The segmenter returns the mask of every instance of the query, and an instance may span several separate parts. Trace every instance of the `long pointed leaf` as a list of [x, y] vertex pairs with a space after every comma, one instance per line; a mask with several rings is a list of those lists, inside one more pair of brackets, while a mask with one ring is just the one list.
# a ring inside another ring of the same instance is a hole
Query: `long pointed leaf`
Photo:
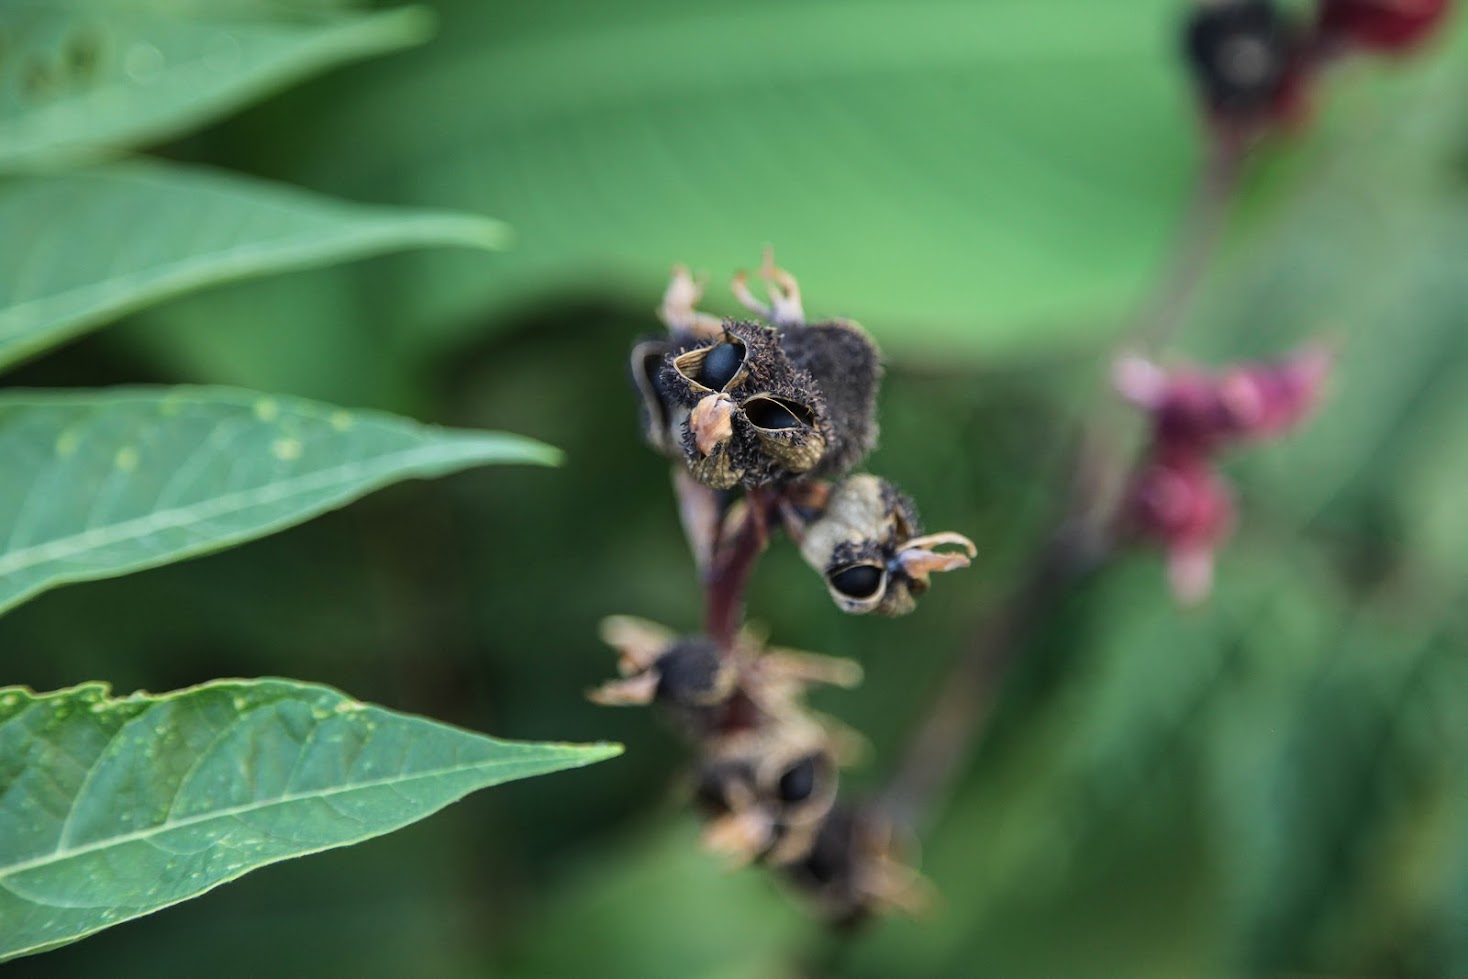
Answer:
[[219, 549], [290, 526], [398, 480], [439, 475], [486, 463], [555, 464], [557, 450], [513, 435], [442, 429], [375, 412], [350, 412], [317, 403], [220, 388], [140, 389], [89, 392], [15, 392], [0, 394], [0, 612], [57, 584], [108, 577]]
[[127, 4], [98, 0], [8, 0], [0, 9], [0, 37], [5, 38], [5, 58], [0, 64], [0, 170], [31, 169], [83, 159], [181, 132], [303, 77], [335, 65], [419, 42], [427, 36], [431, 21], [423, 9], [413, 8], [363, 16], [287, 18], [279, 6], [132, 0]]
[[0, 960], [56, 947], [120, 922], [175, 904], [271, 863], [365, 840], [420, 820], [476, 789], [600, 761], [620, 753], [620, 746], [519, 743], [502, 741], [362, 703], [330, 688], [284, 680], [220, 681], [160, 696], [109, 697], [106, 685], [93, 683], [41, 696], [23, 688], [0, 689]]
[[0, 368], [147, 304], [212, 284], [403, 248], [439, 244], [494, 248], [504, 244], [505, 228], [492, 220], [464, 215], [352, 205], [260, 181], [172, 165], [135, 162], [52, 176], [0, 179], [0, 352]]

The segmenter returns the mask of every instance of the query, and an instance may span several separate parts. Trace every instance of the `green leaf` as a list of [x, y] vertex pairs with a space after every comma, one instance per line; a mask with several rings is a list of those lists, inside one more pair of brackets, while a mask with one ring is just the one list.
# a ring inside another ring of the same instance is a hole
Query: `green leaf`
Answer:
[[312, 402], [221, 388], [136, 389], [95, 392], [11, 392], [0, 394], [0, 578], [0, 612], [57, 584], [109, 577], [216, 550], [293, 525], [398, 480], [435, 476], [486, 463], [557, 464], [557, 450], [514, 435], [442, 429], [375, 412], [351, 412]]
[[0, 242], [0, 344], [0, 368], [147, 304], [211, 284], [407, 247], [446, 244], [491, 248], [502, 245], [506, 233], [498, 222], [472, 216], [349, 205], [263, 182], [170, 165], [134, 162], [74, 173], [0, 180], [0, 226], [11, 231]]
[[36, 169], [88, 158], [179, 133], [305, 77], [339, 64], [420, 42], [427, 36], [432, 19], [419, 7], [361, 16], [291, 16], [287, 4], [180, 2], [158, 0], [9, 0], [0, 10], [0, 34], [6, 56], [0, 63], [0, 169]]
[[654, 303], [670, 264], [681, 259], [712, 274], [714, 303], [731, 310], [724, 283], [736, 268], [755, 265], [766, 242], [800, 279], [811, 312], [859, 317], [898, 356], [1002, 355], [1091, 339], [1118, 326], [1165, 250], [1196, 152], [1197, 128], [1175, 51], [1179, 4], [1163, 0], [1108, 5], [1104, 16], [1072, 0], [1003, 0], [842, 5], [819, 2], [687, 5], [641, 0], [607, 11], [542, 3], [490, 18], [464, 3], [447, 11], [443, 43], [374, 68], [301, 125], [311, 184], [489, 210], [513, 224], [526, 248], [486, 272], [452, 258], [411, 268], [384, 315], [405, 322], [481, 324], [484, 307], [503, 310], [558, 291], [612, 286], [645, 309]]
[[105, 684], [94, 683], [40, 696], [23, 687], [0, 690], [0, 922], [0, 960], [46, 950], [192, 897], [270, 863], [371, 839], [423, 818], [477, 789], [600, 761], [620, 754], [620, 746], [505, 742], [362, 703], [326, 687], [285, 680], [221, 680], [161, 696], [140, 693], [112, 699]]

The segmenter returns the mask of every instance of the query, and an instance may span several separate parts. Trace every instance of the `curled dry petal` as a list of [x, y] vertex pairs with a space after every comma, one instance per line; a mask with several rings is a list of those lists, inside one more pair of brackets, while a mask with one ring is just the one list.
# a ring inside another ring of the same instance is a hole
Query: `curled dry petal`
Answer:
[[728, 441], [733, 435], [732, 421], [736, 406], [726, 395], [714, 394], [706, 397], [695, 406], [689, 418], [690, 429], [693, 433], [697, 449], [704, 458], [710, 456], [719, 445]]

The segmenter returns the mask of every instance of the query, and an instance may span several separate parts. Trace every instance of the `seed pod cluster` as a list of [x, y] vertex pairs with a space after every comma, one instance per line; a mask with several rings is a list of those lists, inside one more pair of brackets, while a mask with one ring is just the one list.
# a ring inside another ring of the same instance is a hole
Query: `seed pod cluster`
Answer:
[[[870, 612], [888, 616], [904, 615], [914, 609], [917, 597], [928, 589], [931, 574], [966, 567], [977, 550], [968, 538], [949, 532], [923, 536], [914, 503], [889, 482], [869, 474], [856, 474], [838, 483], [806, 486], [798, 499], [787, 499], [782, 513], [787, 531], [796, 542], [805, 561], [823, 577], [833, 601], [844, 611], [859, 614]], [[956, 546], [958, 551], [939, 551], [942, 546]]]
[[[691, 480], [717, 495], [743, 488], [772, 495], [784, 526], [808, 562], [823, 578], [836, 606], [852, 614], [906, 615], [929, 585], [931, 573], [965, 567], [976, 550], [969, 540], [954, 533], [922, 537], [914, 504], [885, 480], [865, 474], [848, 475], [874, 447], [877, 438], [876, 401], [882, 370], [880, 351], [861, 327], [844, 319], [807, 323], [796, 280], [767, 257], [762, 273], [771, 301], [757, 300], [742, 273], [733, 280], [734, 295], [763, 320], [722, 320], [695, 309], [703, 292], [684, 266], [676, 267], [658, 312], [670, 331], [667, 337], [642, 341], [632, 352], [632, 375], [643, 401], [644, 432], [651, 447], [678, 462]], [[692, 491], [680, 485], [680, 503], [687, 523], [691, 518], [702, 528], [691, 536], [701, 563], [712, 553], [734, 498], [694, 497]], [[933, 550], [942, 545], [956, 545], [963, 553]]]
[[591, 700], [608, 705], [659, 704], [696, 747], [694, 800], [706, 821], [705, 844], [737, 865], [756, 861], [777, 871], [833, 921], [853, 921], [885, 906], [913, 906], [922, 898], [922, 880], [895, 860], [889, 834], [884, 838], [875, 817], [838, 803], [839, 770], [861, 748], [861, 738], [838, 723], [811, 711], [803, 703], [804, 690], [817, 683], [851, 687], [860, 682], [861, 668], [851, 661], [769, 647], [747, 631], [727, 650], [703, 636], [682, 636], [648, 621], [618, 616], [603, 621], [602, 636], [618, 652], [620, 678], [590, 692]]
[[855, 323], [838, 320], [806, 324], [793, 279], [779, 269], [766, 269], [771, 281], [784, 280], [790, 287], [772, 307], [757, 303], [742, 284], [735, 290], [773, 321], [717, 320], [693, 308], [702, 293], [685, 268], [678, 267], [659, 310], [671, 333], [667, 339], [646, 341], [633, 349], [633, 378], [644, 400], [645, 430], [649, 443], [663, 454], [682, 459], [697, 480], [712, 489], [754, 488], [843, 473], [863, 459], [876, 442], [875, 402], [881, 373], [880, 353], [871, 338]]

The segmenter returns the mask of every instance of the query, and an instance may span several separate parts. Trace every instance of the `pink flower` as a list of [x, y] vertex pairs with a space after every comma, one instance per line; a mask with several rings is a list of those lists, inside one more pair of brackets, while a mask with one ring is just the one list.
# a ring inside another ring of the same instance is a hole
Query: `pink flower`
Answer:
[[1297, 424], [1317, 403], [1332, 357], [1323, 345], [1314, 345], [1303, 349], [1278, 362], [1239, 364], [1217, 375], [1186, 368], [1169, 372], [1152, 362], [1136, 355], [1123, 356], [1115, 364], [1114, 384], [1123, 397], [1147, 411], [1152, 417], [1154, 443], [1172, 448], [1211, 452], [1229, 443], [1248, 439], [1276, 437]]

